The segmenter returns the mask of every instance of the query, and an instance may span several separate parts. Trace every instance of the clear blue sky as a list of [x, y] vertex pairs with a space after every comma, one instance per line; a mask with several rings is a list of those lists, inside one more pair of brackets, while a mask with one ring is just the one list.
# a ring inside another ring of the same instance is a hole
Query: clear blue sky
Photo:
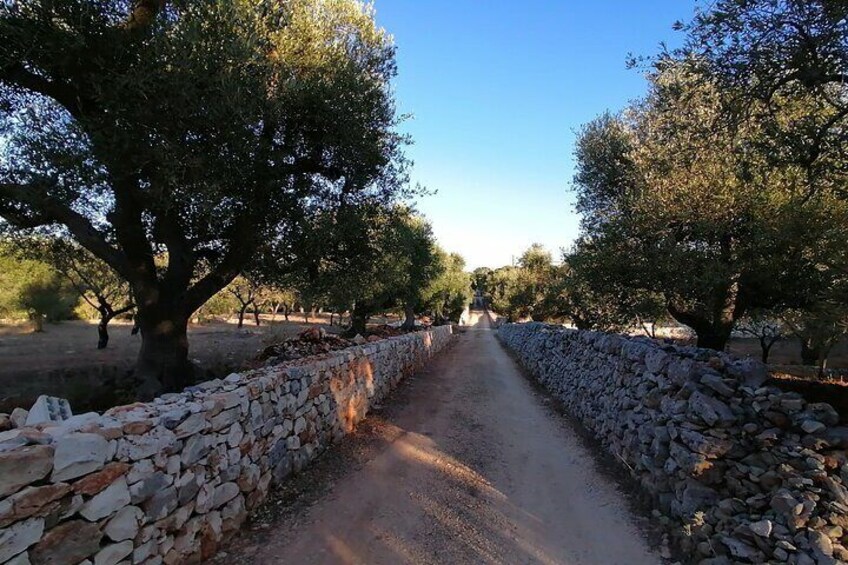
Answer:
[[556, 254], [576, 236], [579, 224], [568, 189], [573, 173], [572, 155], [575, 129], [607, 109], [616, 110], [645, 93], [645, 79], [625, 64], [628, 53], [653, 55], [662, 41], [676, 46], [681, 36], [670, 28], [676, 20], [688, 20], [694, 12], [695, 0], [512, 0], [375, 0], [378, 22], [396, 37], [399, 71], [396, 89], [400, 112], [415, 114], [403, 128], [416, 140], [409, 152], [416, 163], [412, 179], [439, 193], [420, 200], [418, 207], [431, 220], [440, 243], [448, 250], [462, 253], [470, 267], [504, 265], [535, 241], [543, 244]]

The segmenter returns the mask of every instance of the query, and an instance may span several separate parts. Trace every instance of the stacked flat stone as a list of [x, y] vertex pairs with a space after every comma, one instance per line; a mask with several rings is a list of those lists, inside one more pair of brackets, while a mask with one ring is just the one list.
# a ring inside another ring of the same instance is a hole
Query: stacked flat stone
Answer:
[[670, 527], [678, 548], [694, 562], [704, 564], [777, 562], [804, 565], [848, 562], [848, 428], [839, 425], [839, 416], [829, 404], [806, 402], [799, 394], [764, 385], [768, 377], [765, 366], [755, 360], [741, 360], [710, 350], [663, 344], [643, 338], [574, 330], [537, 323], [502, 325], [497, 335], [515, 353], [521, 364], [576, 416], [633, 476], [653, 501], [662, 521]]
[[418, 369], [451, 341], [451, 327], [445, 326], [330, 353], [212, 381], [144, 403], [113, 408], [101, 415], [95, 413], [73, 416], [61, 422], [0, 432], [0, 564], [149, 564], [195, 562], [212, 556], [221, 542], [240, 527], [249, 511], [264, 500], [272, 483], [283, 481], [352, 429], [380, 399], [405, 376]]

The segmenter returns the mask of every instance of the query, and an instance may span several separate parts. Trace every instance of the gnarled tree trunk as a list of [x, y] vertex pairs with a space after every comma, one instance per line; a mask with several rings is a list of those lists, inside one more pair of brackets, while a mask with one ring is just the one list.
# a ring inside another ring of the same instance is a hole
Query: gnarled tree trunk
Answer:
[[820, 347], [814, 346], [812, 338], [808, 337], [803, 337], [800, 339], [801, 345], [801, 359], [803, 365], [814, 366], [818, 364], [820, 353]]
[[143, 337], [135, 371], [141, 382], [139, 396], [143, 399], [151, 398], [161, 391], [179, 391], [193, 381], [193, 367], [188, 357], [189, 348], [187, 334], [188, 316], [162, 311], [148, 312], [141, 308], [139, 312], [139, 327]]
[[367, 333], [367, 323], [371, 313], [371, 308], [365, 305], [366, 304], [357, 303], [354, 307], [351, 313], [351, 324], [346, 334], [351, 337], [358, 335], [365, 336]]
[[411, 331], [415, 329], [415, 322], [416, 322], [414, 309], [412, 305], [408, 304], [404, 306], [405, 320], [401, 327], [404, 331]]

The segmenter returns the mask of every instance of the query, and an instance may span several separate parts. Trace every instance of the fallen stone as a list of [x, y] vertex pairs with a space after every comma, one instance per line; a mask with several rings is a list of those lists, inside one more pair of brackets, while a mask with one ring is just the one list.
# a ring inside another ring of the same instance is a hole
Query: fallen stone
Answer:
[[28, 411], [25, 409], [17, 407], [19, 408], [14, 408], [9, 417], [12, 423], [15, 428], [21, 428], [25, 426], [26, 420], [28, 416]]

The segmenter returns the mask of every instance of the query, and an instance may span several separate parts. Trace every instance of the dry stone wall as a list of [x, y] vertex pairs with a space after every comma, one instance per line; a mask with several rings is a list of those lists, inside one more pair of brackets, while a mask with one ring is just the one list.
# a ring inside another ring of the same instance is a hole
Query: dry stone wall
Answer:
[[514, 352], [522, 365], [598, 438], [616, 460], [626, 466], [663, 515], [684, 555], [704, 564], [777, 562], [809, 565], [848, 562], [848, 464], [846, 460], [848, 428], [839, 425], [839, 416], [829, 404], [807, 403], [801, 396], [766, 385], [767, 371], [761, 363], [703, 349], [662, 344], [646, 339], [568, 329], [536, 323], [503, 325], [498, 332], [503, 343]]
[[104, 413], [75, 416], [56, 425], [22, 428], [0, 433], [0, 564], [171, 564], [198, 561], [213, 554], [221, 541], [240, 527], [250, 509], [264, 501], [270, 486], [299, 470], [356, 425], [376, 403], [406, 375], [418, 369], [450, 342], [452, 328], [445, 326], [428, 331], [404, 335], [284, 365], [265, 368], [209, 382], [145, 403], [116, 407]]

